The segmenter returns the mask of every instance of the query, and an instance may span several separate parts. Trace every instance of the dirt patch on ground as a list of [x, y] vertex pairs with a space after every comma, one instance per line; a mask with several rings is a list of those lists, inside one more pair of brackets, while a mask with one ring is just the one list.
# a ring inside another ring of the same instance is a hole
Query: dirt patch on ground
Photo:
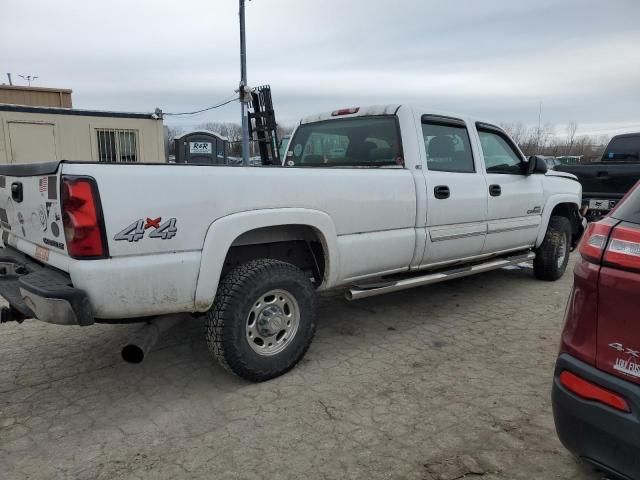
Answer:
[[347, 304], [338, 294], [322, 297], [318, 334], [304, 361], [289, 374], [264, 384], [250, 384], [227, 374], [214, 363], [206, 348], [203, 324], [194, 319], [166, 335], [145, 363], [137, 366], [125, 365], [118, 358], [119, 348], [135, 326], [59, 327], [34, 321], [0, 326], [0, 479], [214, 478], [219, 479], [261, 479], [314, 478], [454, 480], [461, 479], [598, 479], [580, 465], [562, 448], [555, 435], [550, 407], [551, 377], [571, 276], [554, 283], [535, 281], [529, 268], [498, 271], [479, 276]]

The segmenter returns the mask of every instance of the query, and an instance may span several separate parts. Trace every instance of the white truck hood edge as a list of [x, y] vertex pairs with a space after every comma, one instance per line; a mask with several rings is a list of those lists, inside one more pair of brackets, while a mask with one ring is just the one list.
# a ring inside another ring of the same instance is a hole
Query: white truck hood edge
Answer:
[[557, 171], [555, 170], [549, 170], [544, 174], [547, 176], [551, 176], [562, 177], [572, 179], [577, 181], [578, 179], [576, 175], [570, 173]]

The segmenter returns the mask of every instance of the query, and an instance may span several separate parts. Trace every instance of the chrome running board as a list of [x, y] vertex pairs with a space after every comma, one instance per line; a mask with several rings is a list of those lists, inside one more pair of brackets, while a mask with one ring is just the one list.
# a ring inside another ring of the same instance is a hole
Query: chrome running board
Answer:
[[380, 281], [371, 284], [369, 288], [365, 285], [350, 288], [345, 294], [346, 300], [355, 300], [391, 292], [398, 291], [415, 287], [433, 284], [452, 279], [464, 277], [493, 270], [502, 268], [508, 266], [530, 261], [535, 258], [535, 253], [529, 252], [525, 254], [492, 259], [485, 262], [471, 265], [454, 267], [447, 270], [442, 270], [438, 272], [399, 280], [380, 286]]

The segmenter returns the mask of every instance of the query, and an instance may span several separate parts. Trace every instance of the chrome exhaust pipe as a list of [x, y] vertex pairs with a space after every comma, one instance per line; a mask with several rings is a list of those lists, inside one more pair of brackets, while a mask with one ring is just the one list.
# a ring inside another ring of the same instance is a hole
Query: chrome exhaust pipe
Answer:
[[184, 320], [185, 316], [181, 314], [174, 314], [172, 315], [160, 316], [150, 321], [134, 333], [129, 339], [122, 349], [121, 354], [124, 361], [128, 363], [137, 364], [142, 362], [154, 346], [161, 335], [165, 332]]

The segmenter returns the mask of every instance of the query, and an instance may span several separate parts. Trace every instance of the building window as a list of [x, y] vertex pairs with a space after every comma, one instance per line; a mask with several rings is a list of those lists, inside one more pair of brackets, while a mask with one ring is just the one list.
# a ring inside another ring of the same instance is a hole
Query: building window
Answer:
[[137, 162], [138, 158], [137, 153], [137, 131], [130, 129], [96, 129], [98, 152], [98, 158], [100, 162], [127, 162], [125, 163]]

